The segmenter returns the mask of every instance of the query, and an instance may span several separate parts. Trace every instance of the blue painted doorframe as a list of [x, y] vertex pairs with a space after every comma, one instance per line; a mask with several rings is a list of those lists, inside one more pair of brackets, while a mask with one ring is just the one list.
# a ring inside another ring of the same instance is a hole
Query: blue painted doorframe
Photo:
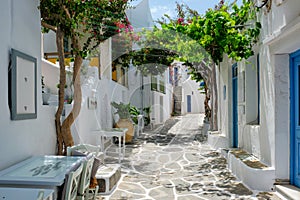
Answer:
[[187, 95], [187, 112], [190, 113], [191, 111], [191, 95]]
[[300, 187], [300, 116], [299, 118], [300, 110], [300, 95], [299, 97], [300, 89], [300, 81], [299, 83], [300, 77], [300, 50], [299, 50], [294, 53], [290, 55], [290, 100], [291, 98], [290, 105], [290, 131], [291, 129], [290, 143], [291, 147], [290, 148], [290, 165], [291, 167], [290, 172], [290, 176], [291, 184], [296, 185], [294, 186]]
[[237, 69], [237, 63], [234, 63], [232, 67], [232, 124], [232, 146], [233, 148], [237, 148], [238, 146], [238, 109], [237, 105], [238, 93], [238, 88]]

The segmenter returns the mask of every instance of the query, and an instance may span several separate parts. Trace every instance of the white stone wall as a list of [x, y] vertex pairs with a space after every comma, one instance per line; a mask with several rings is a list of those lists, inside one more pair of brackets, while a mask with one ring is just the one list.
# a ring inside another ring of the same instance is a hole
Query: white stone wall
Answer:
[[[41, 79], [41, 40], [40, 13], [37, 8], [39, 4], [38, 0], [27, 1], [11, 0], [2, 0], [0, 8], [0, 23], [2, 28], [0, 32], [0, 53], [2, 60], [0, 63], [0, 78], [2, 83], [0, 85], [0, 111], [0, 125], [1, 129], [0, 134], [0, 169], [5, 168], [32, 155], [53, 154], [55, 153], [56, 137], [54, 122], [54, 112], [53, 108], [46, 106], [42, 106]], [[37, 119], [33, 119], [14, 121], [10, 121], [10, 112], [8, 104], [8, 77], [9, 55], [11, 48], [18, 50], [34, 57], [37, 59]]]
[[191, 113], [203, 113], [205, 112], [204, 107], [205, 94], [202, 94], [201, 91], [197, 90], [199, 89], [199, 83], [189, 78], [182, 83], [182, 95], [183, 93], [182, 99], [181, 112], [183, 115], [188, 113], [187, 110], [187, 95], [190, 95], [191, 97]]
[[287, 63], [289, 63], [289, 57], [286, 53], [285, 55], [274, 55], [275, 77], [275, 136], [275, 157], [276, 177], [280, 179], [286, 179], [289, 175], [289, 167], [290, 159], [289, 161], [290, 129], [289, 127], [290, 123], [290, 117], [289, 111], [290, 113], [289, 102], [288, 104], [290, 96], [289, 91], [289, 70], [287, 70]]
[[290, 137], [289, 123], [290, 119], [289, 114], [289, 70], [290, 66], [289, 59], [289, 54], [299, 49], [300, 49], [300, 42], [299, 38], [300, 28], [300, 20], [299, 15], [300, 5], [298, 0], [289, 0], [278, 6], [273, 3], [270, 13], [261, 16], [263, 24], [263, 27], [268, 25], [268, 29], [262, 36], [263, 41], [260, 49], [261, 65], [260, 63], [261, 73], [260, 77], [261, 83], [261, 121], [259, 137], [261, 160], [271, 166], [275, 167], [276, 178], [289, 179], [289, 148], [289, 135]]
[[[80, 143], [99, 144], [99, 137], [95, 134], [93, 134], [92, 130], [100, 129], [111, 128], [114, 122], [118, 121], [118, 116], [113, 114], [113, 109], [111, 105], [112, 101], [128, 103], [129, 99], [129, 93], [127, 88], [111, 80], [112, 77], [111, 72], [111, 39], [109, 39], [100, 45], [100, 67], [101, 65], [100, 74], [100, 80], [98, 69], [93, 67], [89, 69], [90, 79], [85, 85], [84, 81], [82, 87], [83, 94], [82, 105], [80, 114], [72, 127], [72, 132], [75, 142], [76, 143]], [[88, 98], [91, 97], [94, 91], [97, 101], [97, 109], [93, 110], [89, 109], [88, 104]], [[96, 85], [93, 83], [97, 83]]]
[[57, 85], [59, 82], [60, 71], [59, 66], [52, 63], [44, 59], [42, 59], [41, 66], [41, 72], [43, 77], [44, 75], [44, 79], [45, 87], [46, 87], [50, 89], [50, 93], [53, 94], [57, 94], [58, 90]]
[[167, 70], [165, 78], [166, 88], [166, 94], [164, 96], [164, 121], [165, 121], [170, 118], [171, 114], [173, 110], [173, 87], [170, 83], [169, 85], [169, 81], [168, 74], [169, 74], [168, 70]]
[[169, 120], [172, 110], [172, 99], [173, 99], [172, 95], [173, 91], [173, 87], [168, 83], [169, 72], [170, 71], [166, 70], [164, 75], [165, 81], [165, 89], [166, 93], [165, 94], [151, 90], [150, 84], [151, 82], [150, 77], [147, 81], [148, 85], [147, 92], [145, 89], [145, 98], [150, 100], [151, 110], [150, 117], [151, 115], [151, 123], [156, 124], [160, 124], [164, 123], [168, 118]]
[[128, 82], [129, 96], [129, 100], [130, 104], [140, 109], [140, 108], [145, 107], [143, 100], [143, 86], [142, 88], [143, 82], [143, 78], [139, 72], [137, 72], [136, 68], [133, 66], [131, 66], [128, 71]]
[[[298, 0], [286, 0], [280, 6], [273, 2], [271, 11], [267, 13], [264, 8], [258, 16], [261, 20], [263, 29], [259, 46], [255, 47], [255, 54], [259, 54], [260, 60], [260, 123], [256, 123], [257, 109], [256, 93], [258, 88], [257, 84], [253, 81], [255, 78], [255, 67], [250, 66], [255, 63], [255, 57], [250, 57], [247, 63], [243, 62], [238, 63], [239, 70], [238, 79], [238, 102], [239, 124], [238, 128], [239, 134], [239, 146], [251, 153], [260, 159], [260, 161], [275, 169], [275, 174], [276, 178], [285, 179], [289, 179], [289, 167], [290, 132], [289, 124], [290, 120], [289, 107], [290, 102], [289, 85], [289, 70], [290, 66], [289, 59], [289, 54], [294, 52], [300, 48], [300, 18], [299, 16], [300, 4]], [[232, 117], [232, 106], [231, 63], [225, 60], [220, 67], [219, 88], [222, 89], [222, 85], [228, 85], [227, 90], [228, 99], [226, 104], [219, 97], [219, 109], [221, 118], [219, 119], [221, 132], [231, 141]], [[228, 112], [228, 115], [223, 113]]]
[[[75, 144], [82, 143], [86, 143], [91, 144], [98, 145], [100, 141], [96, 134], [93, 134], [93, 130], [97, 130], [106, 128], [111, 127], [111, 113], [110, 106], [108, 102], [109, 97], [107, 97], [108, 91], [107, 87], [102, 87], [108, 85], [108, 81], [104, 80], [99, 81], [98, 76], [98, 69], [94, 67], [89, 67], [88, 73], [85, 80], [82, 80], [82, 97], [81, 110], [79, 115], [72, 126], [72, 133], [74, 140]], [[89, 105], [89, 99], [95, 97], [97, 101], [97, 105], [96, 109], [92, 109]]]
[[230, 144], [229, 139], [231, 142], [232, 122], [232, 109], [231, 105], [232, 99], [232, 93], [231, 74], [231, 67], [232, 65], [229, 60], [225, 57], [224, 61], [218, 69], [219, 71], [218, 83], [220, 90], [218, 91], [219, 93], [219, 100], [218, 104], [219, 108], [218, 117], [218, 121], [219, 133], [226, 137], [228, 141]]
[[50, 30], [48, 33], [44, 33], [43, 36], [43, 49], [45, 53], [50, 53], [57, 52], [56, 41], [56, 36], [55, 32], [54, 32]]
[[261, 109], [260, 114], [260, 134], [259, 134], [261, 153], [260, 151], [261, 157], [261, 161], [269, 165], [270, 166], [274, 166], [274, 134], [275, 130], [274, 111], [275, 107], [274, 84], [275, 86], [274, 77], [274, 68], [271, 62], [270, 54], [267, 47], [262, 49], [260, 53], [262, 58], [260, 64], [262, 66], [260, 70], [261, 74], [260, 75], [261, 84], [260, 85], [260, 105]]
[[[260, 115], [260, 120], [262, 125], [260, 126], [258, 122], [258, 85], [257, 78], [258, 74], [257, 69], [257, 55], [254, 55], [245, 62], [245, 61], [238, 63], [238, 72], [239, 70], [238, 79], [238, 116], [239, 114], [238, 121], [239, 147], [240, 147], [251, 153], [256, 156], [262, 160], [265, 160], [265, 158], [261, 157], [261, 150], [264, 150], [260, 146], [261, 143], [260, 140], [263, 140], [268, 143], [264, 137], [264, 134], [258, 134], [259, 131], [261, 126], [264, 126], [265, 122], [262, 118], [265, 114], [265, 110], [261, 110]], [[260, 89], [260, 95], [261, 102], [259, 103], [264, 103], [262, 97], [271, 98], [272, 94], [263, 89], [264, 82], [261, 82]], [[269, 107], [273, 105], [271, 103], [267, 105], [271, 111], [275, 110]], [[267, 68], [259, 70], [262, 74], [263, 72]], [[270, 111], [269, 114], [273, 115], [272, 112]], [[264, 94], [267, 92], [267, 95], [262, 95]], [[231, 67], [230, 69], [231, 73], [232, 71]], [[263, 161], [267, 163], [269, 161]]]

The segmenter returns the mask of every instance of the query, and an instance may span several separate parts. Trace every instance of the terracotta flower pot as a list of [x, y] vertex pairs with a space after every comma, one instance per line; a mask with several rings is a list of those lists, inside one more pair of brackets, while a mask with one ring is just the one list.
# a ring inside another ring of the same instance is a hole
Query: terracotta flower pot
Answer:
[[116, 128], [126, 128], [128, 129], [127, 133], [126, 131], [125, 142], [128, 143], [132, 142], [132, 139], [134, 135], [134, 127], [132, 122], [128, 119], [119, 119], [119, 121], [115, 124]]

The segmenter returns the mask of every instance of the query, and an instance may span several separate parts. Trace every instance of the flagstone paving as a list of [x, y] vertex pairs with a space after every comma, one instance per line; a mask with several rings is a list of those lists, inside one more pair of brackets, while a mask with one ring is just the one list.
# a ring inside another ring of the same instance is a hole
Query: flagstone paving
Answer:
[[[227, 168], [227, 164], [226, 159], [221, 156], [219, 152], [213, 149], [207, 144], [205, 135], [201, 134], [202, 121], [204, 116], [199, 114], [191, 114], [185, 116], [172, 118], [159, 128], [153, 131], [145, 132], [136, 140], [131, 144], [126, 146], [126, 155], [121, 164], [122, 170], [122, 176], [115, 190], [109, 195], [98, 197], [101, 199], [119, 200], [126, 199], [135, 200], [139, 199], [148, 200], [203, 200], [207, 199], [212, 200], [218, 200], [237, 199], [241, 200], [254, 199], [264, 200], [263, 199], [277, 200], [281, 199], [274, 193], [268, 192], [260, 193], [250, 190], [233, 176]], [[106, 163], [117, 163], [116, 145], [111, 145], [108, 150], [106, 159]]]

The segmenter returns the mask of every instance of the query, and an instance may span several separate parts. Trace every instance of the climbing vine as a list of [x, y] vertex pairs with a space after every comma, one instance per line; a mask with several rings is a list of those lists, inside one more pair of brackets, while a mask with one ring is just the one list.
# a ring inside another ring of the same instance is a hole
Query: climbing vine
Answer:
[[[67, 146], [72, 146], [74, 143], [70, 128], [72, 124], [79, 114], [81, 106], [82, 97], [80, 79], [80, 71], [83, 59], [88, 55], [88, 53], [106, 39], [127, 29], [129, 23], [126, 17], [125, 11], [128, 5], [128, 0], [40, 0], [41, 23], [44, 28], [44, 31], [53, 30], [56, 34], [56, 42], [59, 59], [60, 70], [59, 93], [59, 105], [55, 117], [55, 121], [57, 137], [57, 154], [65, 154]], [[73, 108], [71, 112], [62, 123], [61, 118], [63, 112], [64, 102], [64, 86], [66, 83], [66, 76], [64, 60], [65, 56], [64, 47], [64, 37], [71, 41], [71, 51], [74, 58], [73, 78], [74, 94], [74, 101]]]
[[228, 57], [240, 62], [242, 58], [246, 59], [253, 55], [252, 47], [257, 41], [260, 31], [261, 26], [260, 22], [256, 22], [256, 9], [252, 1], [248, 0], [243, 0], [243, 4], [240, 6], [233, 4], [229, 6], [221, 2], [215, 9], [210, 9], [203, 15], [199, 15], [198, 13], [183, 5], [178, 5], [178, 19], [172, 19], [167, 16], [168, 21], [159, 21], [163, 29], [173, 30], [184, 34], [199, 43], [209, 54], [215, 63], [219, 63], [223, 60], [223, 56], [227, 53]]
[[216, 68], [223, 60], [224, 54], [236, 61], [249, 58], [254, 53], [252, 49], [253, 45], [257, 42], [261, 27], [260, 23], [256, 21], [256, 8], [251, 0], [244, 0], [240, 7], [236, 3], [226, 4], [221, 0], [219, 4], [213, 9], [208, 9], [205, 14], [201, 15], [196, 12], [185, 5], [177, 4], [177, 18], [172, 18], [166, 15], [159, 22], [161, 28], [156, 27], [152, 30], [143, 32], [143, 39], [139, 43], [145, 48], [167, 49], [172, 52], [175, 52], [173, 58], [184, 62], [190, 62], [195, 70], [190, 71], [196, 77], [201, 76], [204, 80], [207, 87], [207, 91], [210, 95], [212, 108], [211, 127], [212, 130], [217, 130], [217, 114], [218, 110], [217, 101]]

